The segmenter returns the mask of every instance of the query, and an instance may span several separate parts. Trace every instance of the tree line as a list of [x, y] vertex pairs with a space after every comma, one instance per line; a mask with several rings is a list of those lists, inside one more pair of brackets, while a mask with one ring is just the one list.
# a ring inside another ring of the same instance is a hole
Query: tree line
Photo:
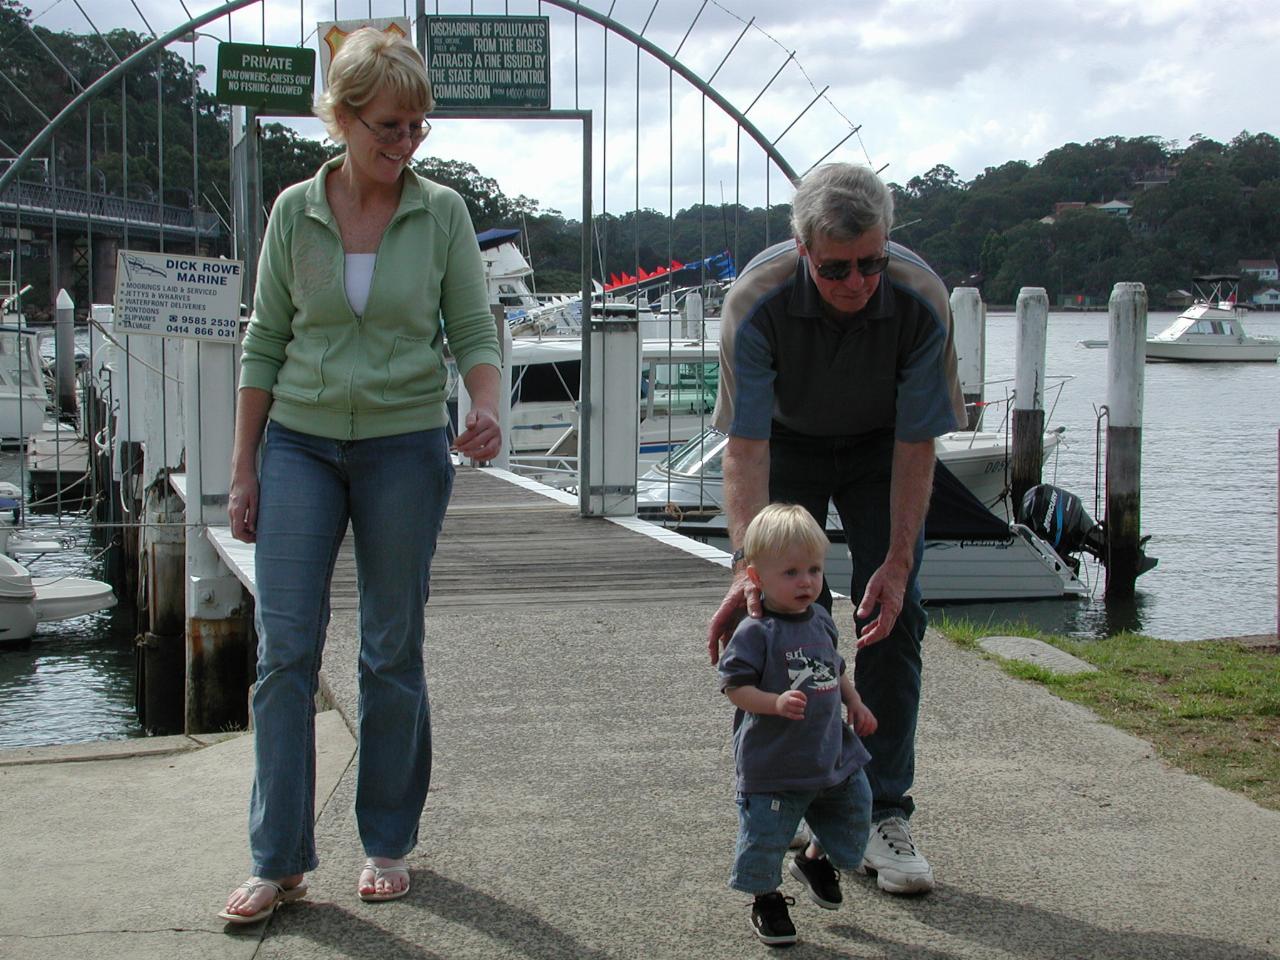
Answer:
[[[949, 285], [978, 284], [989, 303], [1011, 303], [1022, 286], [1045, 286], [1053, 303], [1104, 302], [1115, 282], [1134, 279], [1146, 284], [1154, 307], [1200, 272], [1235, 272], [1239, 259], [1272, 259], [1280, 248], [1280, 142], [1270, 134], [1243, 132], [1225, 144], [1197, 135], [1185, 145], [1155, 137], [1109, 137], [1057, 147], [1035, 163], [1012, 160], [965, 181], [943, 164], [902, 184], [891, 182], [898, 217], [893, 237], [921, 254]], [[97, 97], [53, 138], [41, 169], [23, 174], [93, 191], [214, 210], [229, 222], [229, 113], [200, 82], [206, 70], [165, 49], [150, 70], [133, 71], [114, 92]], [[30, 25], [31, 11], [16, 0], [0, 0], [0, 45], [16, 95], [0, 96], [0, 148], [16, 155], [39, 131], [51, 113], [149, 40], [127, 29], [82, 35]], [[736, 205], [696, 205], [669, 216], [652, 208], [593, 218], [593, 257], [596, 279], [729, 251], [741, 267], [766, 245], [789, 236], [789, 207], [783, 203], [767, 210]], [[414, 170], [460, 192], [477, 228], [520, 227], [541, 290], [570, 291], [579, 283], [581, 224], [527, 196], [507, 196], [495, 180], [467, 162], [424, 156], [414, 160]], [[340, 146], [300, 136], [281, 122], [261, 124], [262, 193], [269, 203], [286, 185], [311, 176]], [[1115, 199], [1132, 203], [1125, 217], [1093, 207]]]

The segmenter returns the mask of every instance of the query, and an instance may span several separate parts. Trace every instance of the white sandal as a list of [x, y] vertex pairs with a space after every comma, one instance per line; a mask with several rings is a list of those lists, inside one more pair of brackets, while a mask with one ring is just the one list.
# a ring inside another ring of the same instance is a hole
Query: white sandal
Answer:
[[[383, 902], [399, 899], [410, 893], [411, 879], [407, 866], [403, 860], [396, 864], [381, 867], [375, 864], [372, 858], [368, 858], [361, 872], [372, 871], [374, 875], [373, 879], [374, 891], [367, 893], [358, 887], [358, 895], [363, 902]], [[379, 893], [376, 889], [378, 882], [394, 874], [404, 875], [405, 885], [403, 889], [387, 893]]]
[[247, 898], [251, 898], [260, 889], [267, 887], [273, 888], [275, 892], [273, 899], [258, 912], [251, 914], [234, 913], [225, 908], [216, 916], [233, 924], [249, 924], [258, 922], [272, 915], [280, 904], [297, 900], [306, 896], [307, 884], [304, 879], [295, 886], [287, 889], [272, 880], [252, 876], [237, 888], [245, 892]]

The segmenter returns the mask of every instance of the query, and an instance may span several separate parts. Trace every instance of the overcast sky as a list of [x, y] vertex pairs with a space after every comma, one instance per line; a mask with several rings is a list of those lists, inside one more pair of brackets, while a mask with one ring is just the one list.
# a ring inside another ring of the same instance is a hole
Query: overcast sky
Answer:
[[[1011, 159], [1034, 162], [1057, 145], [1112, 135], [1152, 135], [1184, 144], [1196, 133], [1225, 142], [1242, 131], [1275, 133], [1280, 20], [1275, 0], [882, 0], [709, 0], [690, 32], [703, 0], [641, 0], [615, 0], [613, 18], [670, 53], [683, 43], [679, 60], [705, 79], [718, 69], [714, 88], [738, 109], [746, 109], [785, 62], [785, 68], [748, 114], [767, 139], [778, 138], [825, 86], [830, 88], [777, 144], [791, 166], [802, 173], [859, 125], [861, 129], [829, 158], [869, 163], [900, 184], [943, 163], [966, 179]], [[640, 123], [636, 124], [636, 48], [615, 36], [608, 43], [607, 143], [605, 139], [604, 31], [586, 19], [579, 20], [576, 54], [573, 16], [547, 2], [541, 7], [552, 23], [552, 107], [593, 107], [597, 131], [594, 203], [619, 213], [638, 204], [661, 210], [736, 198], [753, 207], [786, 200], [791, 190], [775, 169], [766, 188], [764, 155], [712, 104], [707, 104], [678, 76], [668, 98], [669, 70], [646, 55], [640, 65]], [[581, 211], [579, 126], [564, 121], [441, 121], [421, 150], [471, 162], [510, 195], [525, 194], [572, 217]], [[335, 18], [335, 2], [268, 0], [266, 7], [251, 6], [232, 18], [232, 40], [264, 43], [276, 44], [297, 44], [304, 30], [315, 47], [314, 23]], [[80, 5], [102, 31], [118, 25], [147, 33], [135, 4], [158, 35], [184, 21], [182, 0], [80, 0]], [[440, 14], [537, 14], [536, 0], [439, 0]], [[92, 30], [72, 0], [28, 0], [40, 23], [53, 29]], [[337, 0], [338, 19], [367, 16], [370, 0]], [[195, 57], [213, 73], [217, 44], [201, 38]], [[403, 0], [371, 1], [374, 16], [400, 15]], [[308, 136], [323, 135], [317, 121], [288, 121]], [[184, 0], [192, 16], [218, 5]], [[202, 29], [226, 39], [226, 18]], [[584, 6], [608, 12], [609, 0], [586, 0]], [[172, 48], [189, 57], [190, 43]]]

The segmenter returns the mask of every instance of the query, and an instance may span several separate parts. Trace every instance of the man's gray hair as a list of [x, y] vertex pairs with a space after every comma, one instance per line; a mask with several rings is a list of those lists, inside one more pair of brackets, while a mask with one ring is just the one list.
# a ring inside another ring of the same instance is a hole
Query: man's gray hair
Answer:
[[843, 163], [830, 163], [816, 168], [803, 178], [793, 198], [791, 224], [795, 236], [808, 247], [819, 235], [840, 243], [847, 243], [878, 227], [882, 227], [887, 235], [893, 224], [894, 204], [892, 193], [869, 167]]

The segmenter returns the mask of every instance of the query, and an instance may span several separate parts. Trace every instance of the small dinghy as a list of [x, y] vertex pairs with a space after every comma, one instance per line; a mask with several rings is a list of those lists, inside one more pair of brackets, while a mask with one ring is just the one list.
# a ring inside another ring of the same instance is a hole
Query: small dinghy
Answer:
[[110, 585], [101, 581], [77, 577], [32, 577], [28, 569], [10, 557], [0, 553], [0, 643], [18, 642], [32, 639], [39, 623], [68, 619], [116, 606], [117, 600]]

